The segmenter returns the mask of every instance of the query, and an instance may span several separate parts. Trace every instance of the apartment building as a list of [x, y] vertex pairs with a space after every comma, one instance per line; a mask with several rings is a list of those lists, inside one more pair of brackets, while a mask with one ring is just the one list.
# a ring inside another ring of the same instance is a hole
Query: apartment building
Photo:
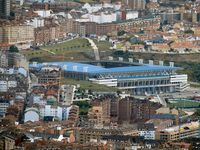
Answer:
[[10, 16], [10, 12], [11, 0], [0, 0], [0, 18], [6, 19]]
[[10, 105], [10, 101], [6, 99], [1, 98], [0, 101], [0, 117], [4, 117], [4, 116], [6, 113], [7, 109]]
[[195, 137], [199, 137], [199, 123], [198, 121], [196, 122], [192, 122], [183, 124], [179, 126], [175, 126], [167, 128], [157, 132], [156, 137], [157, 139], [167, 141], [173, 141], [180, 140], [186, 138]]
[[88, 118], [88, 120], [91, 125], [92, 126], [99, 127], [103, 127], [104, 120], [103, 115], [102, 106], [94, 106], [89, 110], [88, 115], [89, 120]]
[[99, 141], [104, 137], [102, 136], [110, 135], [114, 136], [119, 135], [127, 135], [138, 136], [138, 131], [136, 129], [132, 128], [127, 128], [111, 129], [105, 129], [89, 128], [83, 128], [78, 130], [77, 131], [77, 140], [81, 143], [85, 143], [89, 142], [93, 140], [98, 142]]
[[160, 104], [151, 102], [149, 100], [145, 99], [141, 100], [142, 99], [136, 99], [132, 97], [126, 97], [128, 98], [121, 99], [119, 102], [119, 116], [118, 121], [122, 123], [125, 122], [133, 123], [134, 122], [141, 122], [145, 121], [149, 119], [151, 115], [156, 113], [156, 109], [160, 108], [161, 106]]
[[25, 56], [19, 53], [8, 53], [7, 56], [8, 63], [8, 67], [23, 67], [25, 70], [29, 70], [29, 63]]
[[131, 9], [138, 10], [145, 10], [146, 2], [146, 0], [127, 0], [126, 2], [127, 6]]
[[144, 124], [138, 124], [138, 130], [139, 136], [141, 136], [145, 138], [143, 139], [155, 140], [155, 129], [154, 124], [150, 123], [146, 123]]
[[105, 97], [107, 96], [94, 100], [91, 104], [92, 106], [90, 110], [89, 109], [88, 118], [91, 126], [102, 127], [107, 125], [111, 123], [117, 123], [121, 124], [125, 123], [130, 124], [137, 122], [144, 122], [150, 119], [151, 115], [155, 114], [157, 109], [161, 107], [161, 105], [157, 103], [150, 102], [149, 100], [145, 99], [137, 99], [133, 97], [128, 97], [121, 99], [114, 97]]
[[42, 68], [41, 69], [37, 74], [38, 80], [39, 85], [40, 84], [53, 84], [58, 85], [60, 84], [61, 74], [61, 69], [59, 67], [55, 66], [46, 66]]
[[27, 71], [23, 68], [0, 68], [0, 94], [4, 93], [8, 94], [8, 93], [12, 95], [16, 95], [16, 92], [26, 92], [28, 88], [28, 75]]
[[0, 43], [1, 45], [6, 44], [11, 45], [15, 45], [20, 49], [25, 49], [30, 47], [32, 42], [33, 42], [34, 38], [34, 30], [32, 26], [26, 25], [21, 25], [15, 24], [17, 25], [10, 24], [6, 25], [2, 24], [0, 27]]
[[8, 65], [8, 55], [6, 51], [1, 51], [0, 54], [0, 67], [7, 67]]
[[160, 17], [156, 16], [156, 17], [145, 18], [126, 20], [128, 21], [121, 21], [109, 23], [104, 23], [86, 22], [82, 22], [74, 21], [73, 24], [73, 32], [81, 34], [81, 35], [90, 34], [102, 35], [115, 34], [119, 31], [123, 30], [129, 32], [137, 32], [141, 30], [149, 29], [150, 28], [155, 30], [160, 28]]

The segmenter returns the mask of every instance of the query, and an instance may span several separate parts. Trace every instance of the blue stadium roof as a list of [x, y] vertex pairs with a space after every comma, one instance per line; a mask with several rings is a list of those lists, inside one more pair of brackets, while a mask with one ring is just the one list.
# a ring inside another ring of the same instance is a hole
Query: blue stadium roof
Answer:
[[103, 73], [112, 73], [119, 72], [117, 73], [130, 72], [136, 72], [153, 71], [172, 70], [176, 70], [179, 68], [177, 67], [164, 66], [154, 65], [149, 65], [145, 64], [141, 66], [135, 66], [119, 67], [109, 68], [105, 68], [101, 66], [99, 66], [87, 64], [75, 62], [47, 62], [49, 63], [30, 64], [30, 68], [40, 68], [44, 65], [57, 65], [61, 67], [64, 71], [75, 72], [90, 73], [94, 74]]

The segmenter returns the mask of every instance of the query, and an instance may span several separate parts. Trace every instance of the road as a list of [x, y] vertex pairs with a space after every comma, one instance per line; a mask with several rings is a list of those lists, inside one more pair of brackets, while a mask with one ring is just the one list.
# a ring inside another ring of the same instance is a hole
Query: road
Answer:
[[162, 96], [157, 94], [157, 98], [159, 103], [166, 107], [167, 107], [167, 104], [165, 100]]
[[161, 94], [160, 93], [161, 97], [170, 98], [180, 99], [181, 98], [190, 98], [195, 96], [199, 96], [200, 94], [200, 89], [198, 88], [189, 87], [189, 88], [182, 92], [171, 93], [165, 94]]
[[93, 50], [94, 50], [95, 60], [98, 61], [100, 60], [100, 57], [98, 48], [94, 42], [94, 41], [88, 38], [86, 38], [89, 42], [90, 43]]
[[55, 55], [55, 53], [49, 50], [43, 48], [39, 48], [42, 50], [52, 54]]

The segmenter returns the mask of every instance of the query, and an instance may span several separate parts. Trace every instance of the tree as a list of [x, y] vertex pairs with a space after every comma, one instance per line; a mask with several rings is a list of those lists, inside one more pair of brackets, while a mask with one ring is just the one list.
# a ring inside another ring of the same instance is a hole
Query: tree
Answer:
[[0, 125], [3, 126], [7, 126], [8, 127], [9, 126], [10, 127], [15, 125], [16, 117], [12, 115], [6, 115], [6, 117], [2, 119], [2, 120]]
[[124, 35], [126, 32], [123, 30], [119, 30], [121, 31], [118, 31], [117, 35], [120, 36]]
[[196, 112], [193, 114], [196, 115], [198, 118], [200, 115], [200, 109], [196, 109]]
[[190, 29], [183, 32], [186, 34], [194, 34], [194, 31]]
[[18, 53], [19, 52], [18, 48], [14, 45], [12, 45], [11, 47], [10, 45], [9, 52], [14, 53]]
[[12, 106], [8, 107], [6, 115], [11, 115], [17, 117], [19, 112], [18, 107], [14, 105], [10, 105]]

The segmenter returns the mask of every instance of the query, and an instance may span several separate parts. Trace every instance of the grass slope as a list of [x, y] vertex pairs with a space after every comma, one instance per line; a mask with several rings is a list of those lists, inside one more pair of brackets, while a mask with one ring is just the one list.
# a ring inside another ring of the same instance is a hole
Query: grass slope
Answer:
[[65, 78], [67, 79], [62, 79], [62, 83], [64, 84], [77, 85], [79, 84], [80, 85], [80, 89], [82, 90], [85, 89], [93, 91], [102, 92], [114, 92], [119, 91], [119, 89], [112, 87], [110, 87], [103, 85], [96, 84], [89, 81], [80, 80]]
[[[42, 47], [38, 50], [33, 50], [25, 51], [21, 52], [29, 59], [36, 58], [42, 58], [43, 60], [47, 60], [46, 59], [50, 61], [53, 60], [62, 60], [60, 59], [66, 60], [66, 59], [68, 60], [81, 57], [84, 58], [85, 58], [84, 54], [91, 53], [92, 53], [92, 50], [90, 44], [87, 39], [80, 38], [76, 38], [78, 39], [75, 39], [61, 43], [46, 46]], [[92, 55], [91, 56], [92, 58]]]

